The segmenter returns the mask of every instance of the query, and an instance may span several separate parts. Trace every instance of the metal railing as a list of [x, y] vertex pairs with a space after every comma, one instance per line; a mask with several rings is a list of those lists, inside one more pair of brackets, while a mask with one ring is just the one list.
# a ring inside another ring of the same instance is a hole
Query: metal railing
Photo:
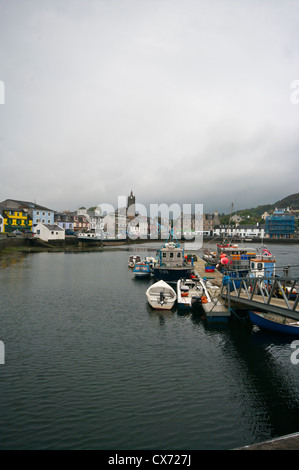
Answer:
[[222, 298], [227, 300], [229, 309], [231, 306], [231, 302], [237, 303], [244, 307], [253, 308], [280, 314], [294, 318], [299, 319], [298, 302], [299, 304], [299, 279], [293, 279], [286, 277], [243, 277], [239, 278], [227, 278], [222, 286], [221, 293]]

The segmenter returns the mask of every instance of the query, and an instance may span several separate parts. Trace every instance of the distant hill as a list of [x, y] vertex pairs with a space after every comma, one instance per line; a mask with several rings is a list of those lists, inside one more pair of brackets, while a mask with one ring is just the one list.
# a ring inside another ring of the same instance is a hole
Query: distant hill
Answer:
[[236, 211], [237, 214], [242, 215], [241, 213], [249, 213], [253, 215], [254, 216], [261, 216], [265, 211], [270, 212], [268, 211], [272, 211], [276, 208], [286, 208], [288, 207], [292, 209], [299, 209], [299, 193], [298, 193], [291, 195], [284, 198], [283, 199], [272, 204], [262, 205], [260, 205], [254, 208], [243, 210]]
[[278, 201], [272, 206], [277, 207], [284, 208], [289, 207], [293, 209], [299, 209], [299, 193], [297, 193], [286, 197], [280, 201]]
[[[235, 211], [236, 212], [232, 212], [232, 215], [237, 214], [246, 219], [249, 223], [253, 223], [259, 220], [264, 212], [270, 212], [277, 208], [286, 208], [288, 207], [292, 209], [299, 209], [299, 193], [294, 194], [284, 198], [283, 199], [272, 204], [260, 205], [254, 208]], [[220, 219], [222, 223], [228, 223], [229, 215], [223, 215]]]

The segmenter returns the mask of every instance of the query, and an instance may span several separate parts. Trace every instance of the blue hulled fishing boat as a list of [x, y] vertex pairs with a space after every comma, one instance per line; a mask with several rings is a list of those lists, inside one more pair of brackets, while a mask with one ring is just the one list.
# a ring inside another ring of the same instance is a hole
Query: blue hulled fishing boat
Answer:
[[154, 277], [158, 280], [163, 280], [167, 282], [176, 282], [182, 278], [190, 278], [194, 271], [194, 268], [185, 260], [184, 251], [178, 242], [179, 241], [174, 241], [171, 235], [171, 239], [164, 244], [157, 252], [158, 261], [157, 262], [153, 269]]
[[255, 311], [250, 311], [249, 314], [251, 322], [258, 327], [263, 330], [268, 330], [280, 333], [294, 335], [299, 335], [299, 322], [283, 316], [275, 314], [269, 313], [263, 313]]

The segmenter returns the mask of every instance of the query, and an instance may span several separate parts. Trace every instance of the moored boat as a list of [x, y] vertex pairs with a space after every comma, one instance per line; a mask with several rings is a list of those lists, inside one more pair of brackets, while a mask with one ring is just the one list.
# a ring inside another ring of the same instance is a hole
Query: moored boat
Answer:
[[158, 280], [163, 280], [167, 282], [176, 282], [182, 278], [190, 278], [191, 274], [194, 272], [194, 268], [185, 260], [184, 255], [184, 251], [178, 242], [170, 241], [165, 243], [157, 253], [158, 259], [153, 269], [155, 278]]
[[128, 267], [133, 268], [134, 268], [135, 264], [141, 262], [141, 257], [138, 255], [131, 255], [128, 260]]
[[148, 262], [140, 262], [138, 263], [136, 263], [133, 270], [133, 274], [137, 277], [141, 278], [148, 277], [152, 275], [152, 269]]
[[89, 232], [83, 232], [79, 233], [77, 237], [78, 241], [85, 242], [102, 242], [104, 237], [103, 232], [101, 231], [92, 232], [88, 231]]
[[280, 333], [294, 335], [299, 335], [299, 321], [294, 320], [284, 316], [271, 313], [264, 313], [256, 311], [249, 311], [250, 321], [255, 325], [262, 329], [268, 330]]
[[177, 283], [177, 305], [180, 309], [189, 310], [197, 307], [201, 305], [201, 298], [203, 294], [203, 287], [198, 277], [196, 277], [189, 279], [180, 279]]
[[148, 302], [152, 308], [160, 310], [170, 310], [174, 306], [176, 299], [176, 294], [173, 288], [168, 284], [162, 280], [160, 280], [148, 288], [146, 292], [146, 295]]

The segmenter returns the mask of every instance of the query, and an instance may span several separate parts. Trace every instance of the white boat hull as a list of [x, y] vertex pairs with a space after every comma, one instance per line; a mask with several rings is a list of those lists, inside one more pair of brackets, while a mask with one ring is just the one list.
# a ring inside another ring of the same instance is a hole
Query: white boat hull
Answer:
[[173, 288], [163, 281], [159, 281], [154, 284], [147, 289], [146, 294], [147, 299], [149, 304], [153, 309], [160, 310], [170, 310], [174, 305], [176, 301], [176, 294]]

